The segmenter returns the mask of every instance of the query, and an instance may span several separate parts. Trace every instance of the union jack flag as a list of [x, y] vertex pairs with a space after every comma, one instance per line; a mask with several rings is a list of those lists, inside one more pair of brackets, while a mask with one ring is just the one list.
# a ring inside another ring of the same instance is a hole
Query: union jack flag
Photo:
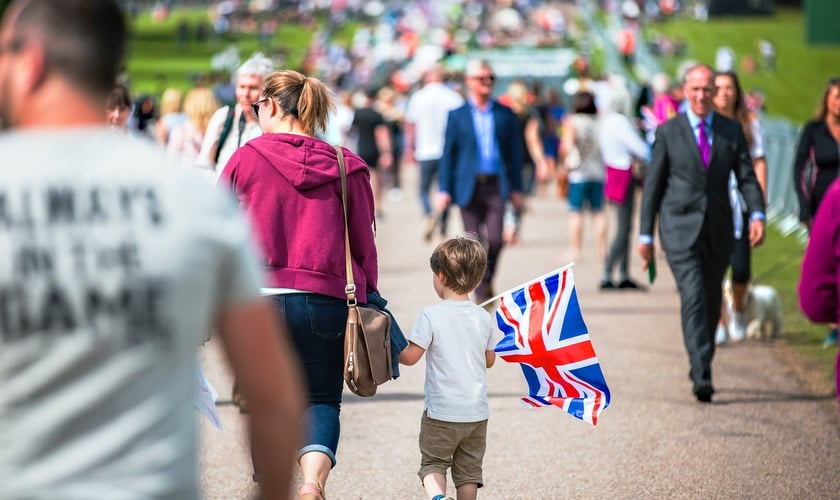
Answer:
[[527, 382], [529, 395], [521, 400], [527, 407], [557, 406], [576, 418], [596, 426], [599, 414], [610, 404], [610, 393], [583, 319], [574, 285], [573, 273], [570, 264], [500, 295], [500, 303], [496, 312], [497, 324], [504, 336], [494, 349], [506, 362], [519, 363]]

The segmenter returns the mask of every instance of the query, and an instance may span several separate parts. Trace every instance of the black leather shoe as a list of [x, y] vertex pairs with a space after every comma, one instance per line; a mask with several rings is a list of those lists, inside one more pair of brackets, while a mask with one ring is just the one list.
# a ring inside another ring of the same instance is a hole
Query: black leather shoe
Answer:
[[612, 290], [617, 289], [617, 286], [612, 282], [608, 280], [602, 280], [599, 286], [600, 290]]
[[707, 403], [712, 403], [712, 394], [715, 392], [711, 384], [703, 384], [694, 391], [696, 397], [698, 402]]
[[626, 279], [621, 281], [618, 285], [618, 289], [641, 290], [646, 290], [643, 286], [629, 279]]

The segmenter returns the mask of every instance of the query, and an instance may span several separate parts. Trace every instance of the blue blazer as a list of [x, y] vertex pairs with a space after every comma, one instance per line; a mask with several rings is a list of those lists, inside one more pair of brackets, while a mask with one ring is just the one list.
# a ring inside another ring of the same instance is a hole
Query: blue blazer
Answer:
[[[446, 129], [443, 154], [439, 167], [439, 190], [450, 194], [454, 203], [462, 207], [468, 205], [472, 198], [476, 182], [480, 160], [480, 155], [469, 101], [460, 107], [449, 112]], [[522, 191], [522, 180], [523, 142], [517, 118], [509, 108], [494, 100], [491, 104], [495, 128], [495, 137], [499, 152], [503, 170], [499, 178], [502, 198], [507, 199], [512, 191]]]

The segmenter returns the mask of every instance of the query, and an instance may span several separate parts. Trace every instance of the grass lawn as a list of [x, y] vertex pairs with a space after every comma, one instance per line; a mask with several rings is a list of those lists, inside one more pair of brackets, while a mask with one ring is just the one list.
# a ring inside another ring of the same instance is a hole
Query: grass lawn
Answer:
[[[650, 25], [647, 34], [657, 32], [672, 37], [679, 37], [688, 43], [687, 53], [681, 58], [665, 58], [661, 60], [669, 74], [674, 75], [677, 65], [683, 60], [688, 58], [714, 65], [716, 50], [722, 46], [729, 46], [735, 53], [739, 75], [746, 90], [761, 89], [767, 97], [768, 115], [784, 116], [799, 124], [811, 118], [817, 105], [824, 86], [829, 77], [840, 75], [840, 46], [811, 46], [806, 43], [803, 11], [779, 8], [773, 16], [738, 18], [713, 18], [706, 22], [689, 19], [681, 19]], [[758, 71], [752, 74], [746, 74], [741, 66], [744, 56], [752, 56], [758, 60], [758, 40], [766, 38], [775, 43], [777, 55], [776, 71], [772, 73]]]
[[775, 227], [770, 226], [764, 245], [753, 251], [752, 273], [754, 282], [769, 285], [775, 288], [779, 294], [784, 314], [784, 323], [782, 337], [785, 343], [796, 348], [813, 363], [812, 367], [820, 373], [818, 378], [829, 387], [833, 387], [833, 371], [836, 349], [822, 349], [821, 344], [827, 332], [827, 326], [813, 324], [800, 313], [797, 289], [804, 250], [796, 238], [783, 236]]
[[[211, 56], [230, 46], [237, 46], [242, 62], [257, 50], [270, 56], [276, 53], [283, 53], [283, 68], [298, 68], [313, 35], [312, 30], [295, 23], [282, 24], [267, 45], [258, 43], [256, 33], [236, 35], [223, 40], [214, 38], [209, 25], [207, 8], [174, 9], [166, 20], [160, 22], [152, 19], [150, 12], [143, 12], [133, 21], [127, 65], [133, 94], [148, 93], [160, 95], [165, 88], [170, 86], [186, 90], [192, 86], [193, 77], [197, 75], [207, 75], [212, 71]], [[194, 40], [180, 49], [176, 43], [176, 25], [186, 19], [192, 33], [199, 22], [206, 22], [210, 33], [208, 41], [199, 42]]]

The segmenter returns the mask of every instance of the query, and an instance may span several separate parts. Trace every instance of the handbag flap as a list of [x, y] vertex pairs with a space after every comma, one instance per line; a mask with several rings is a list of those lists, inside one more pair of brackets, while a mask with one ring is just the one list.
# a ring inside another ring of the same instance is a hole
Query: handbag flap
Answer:
[[378, 386], [392, 379], [390, 332], [391, 326], [391, 318], [388, 314], [371, 307], [358, 306], [361, 322], [361, 326], [365, 340], [365, 346], [373, 380]]

